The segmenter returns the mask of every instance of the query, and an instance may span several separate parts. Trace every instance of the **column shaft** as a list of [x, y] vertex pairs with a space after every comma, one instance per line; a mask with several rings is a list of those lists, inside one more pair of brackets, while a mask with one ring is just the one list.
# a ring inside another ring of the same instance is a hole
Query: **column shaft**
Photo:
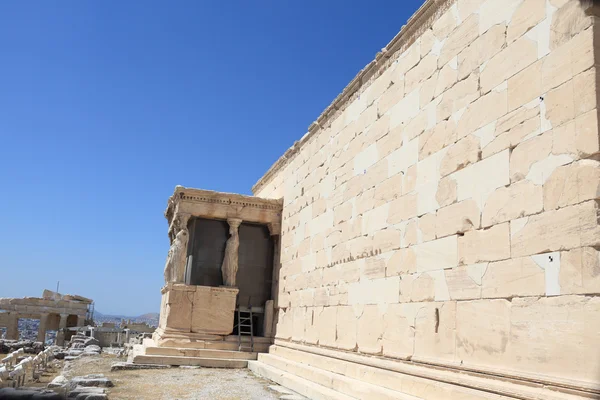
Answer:
[[67, 322], [68, 314], [60, 314], [60, 318], [59, 329], [57, 333], [56, 340], [56, 345], [60, 346], [64, 346], [65, 337], [65, 333]]
[[45, 343], [46, 331], [47, 324], [48, 314], [41, 314], [40, 319], [38, 330], [37, 339], [38, 343], [39, 342]]

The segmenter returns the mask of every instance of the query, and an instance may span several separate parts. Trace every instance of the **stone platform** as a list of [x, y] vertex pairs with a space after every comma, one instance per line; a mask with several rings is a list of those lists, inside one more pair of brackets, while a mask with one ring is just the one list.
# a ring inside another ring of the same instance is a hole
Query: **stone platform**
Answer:
[[598, 388], [590, 388], [558, 386], [543, 382], [515, 377], [486, 374], [465, 369], [444, 367], [406, 361], [393, 361], [382, 358], [330, 350], [314, 346], [308, 346], [276, 340], [276, 344], [271, 347], [268, 354], [259, 354], [257, 361], [248, 361], [248, 367], [255, 373], [312, 399], [325, 400], [368, 400], [372, 399], [427, 400], [501, 400], [516, 399], [539, 400], [578, 400], [596, 398], [599, 394]]
[[[267, 352], [272, 342], [271, 338], [254, 337], [254, 352], [239, 351], [238, 336], [231, 335], [223, 337], [219, 340], [201, 340], [190, 342], [179, 342], [172, 340], [159, 346], [153, 339], [145, 339], [142, 345], [137, 345], [134, 349], [131, 360], [135, 364], [172, 365], [182, 365], [221, 368], [246, 368], [249, 360], [256, 360], [259, 352]], [[250, 341], [250, 337], [243, 337], [242, 342], [248, 347]]]

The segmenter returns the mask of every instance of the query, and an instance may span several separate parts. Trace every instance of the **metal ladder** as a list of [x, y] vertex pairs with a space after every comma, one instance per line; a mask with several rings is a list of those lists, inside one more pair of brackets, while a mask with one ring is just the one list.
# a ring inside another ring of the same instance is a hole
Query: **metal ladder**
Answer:
[[[238, 331], [238, 339], [239, 351], [247, 351], [252, 352], [254, 351], [253, 332], [253, 315], [251, 306], [247, 310], [243, 310], [240, 306], [238, 309], [238, 319], [237, 323]], [[250, 346], [246, 345], [242, 342], [242, 336], [250, 336]]]

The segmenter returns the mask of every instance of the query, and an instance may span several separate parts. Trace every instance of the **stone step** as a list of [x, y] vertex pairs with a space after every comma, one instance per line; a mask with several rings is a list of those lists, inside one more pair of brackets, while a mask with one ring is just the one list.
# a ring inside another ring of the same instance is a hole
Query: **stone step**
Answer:
[[145, 350], [145, 355], [153, 355], [176, 356], [190, 357], [211, 358], [234, 359], [257, 360], [257, 352], [245, 352], [226, 350], [199, 349], [191, 348], [152, 347], [147, 347]]
[[[527, 382], [518, 382], [508, 379], [463, 371], [444, 369], [407, 362], [368, 358], [355, 354], [351, 355], [325, 349], [315, 349], [305, 346], [293, 344], [294, 348], [276, 345], [271, 346], [269, 354], [288, 361], [309, 366], [381, 387], [404, 393], [427, 400], [436, 400], [441, 398], [449, 400], [460, 399], [502, 400], [511, 399], [544, 400], [572, 400], [585, 398], [578, 395], [557, 391], [544, 385]], [[374, 359], [380, 367], [365, 364]], [[259, 361], [266, 359], [259, 354]], [[319, 355], [310, 351], [319, 351]]]
[[421, 400], [420, 398], [412, 396], [396, 391], [355, 379], [336, 373], [305, 364], [297, 362], [271, 354], [259, 354], [258, 361], [270, 366], [297, 376], [338, 392], [362, 400], [380, 399], [381, 400]]
[[248, 368], [256, 374], [277, 383], [313, 400], [356, 400], [356, 398], [338, 392], [305, 379], [263, 363], [259, 361], [248, 361]]
[[[238, 342], [231, 340], [226, 340], [222, 341], [200, 341], [194, 342], [172, 341], [166, 341], [158, 347], [168, 348], [204, 349], [221, 350], [238, 351], [239, 347]], [[254, 352], [267, 352], [272, 342], [269, 341], [254, 342]], [[243, 339], [242, 343], [244, 348], [249, 348], [250, 342]], [[154, 343], [152, 345], [146, 347], [157, 347]]]
[[136, 364], [151, 364], [166, 365], [189, 366], [197, 366], [215, 368], [246, 368], [248, 364], [248, 360], [238, 359], [228, 359], [218, 358], [196, 357], [175, 356], [155, 355], [139, 355], [134, 358], [133, 362]]

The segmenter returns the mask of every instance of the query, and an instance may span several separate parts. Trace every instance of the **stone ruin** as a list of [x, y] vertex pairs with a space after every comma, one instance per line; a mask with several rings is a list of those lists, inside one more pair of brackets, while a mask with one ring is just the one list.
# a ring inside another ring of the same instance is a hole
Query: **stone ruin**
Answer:
[[[133, 350], [135, 363], [245, 367], [313, 399], [584, 399], [600, 397], [600, 357], [597, 350], [600, 333], [600, 162], [598, 68], [600, 61], [600, 6], [588, 0], [428, 0], [384, 49], [358, 75], [298, 140], [253, 187], [254, 197], [177, 187], [166, 208], [171, 246], [164, 273], [160, 325], [153, 338]], [[239, 315], [257, 307], [252, 334], [240, 335]], [[242, 345], [242, 339], [255, 342], [250, 350]]]
[[36, 319], [40, 320], [38, 330], [37, 341], [45, 344], [46, 332], [50, 330], [57, 331], [56, 345], [63, 346], [65, 341], [69, 339], [72, 334], [67, 328], [84, 326], [89, 306], [94, 302], [90, 299], [76, 295], [63, 295], [45, 289], [41, 298], [32, 297], [18, 298], [0, 298], [0, 327], [6, 327], [6, 340], [19, 340], [18, 322], [20, 318]]

